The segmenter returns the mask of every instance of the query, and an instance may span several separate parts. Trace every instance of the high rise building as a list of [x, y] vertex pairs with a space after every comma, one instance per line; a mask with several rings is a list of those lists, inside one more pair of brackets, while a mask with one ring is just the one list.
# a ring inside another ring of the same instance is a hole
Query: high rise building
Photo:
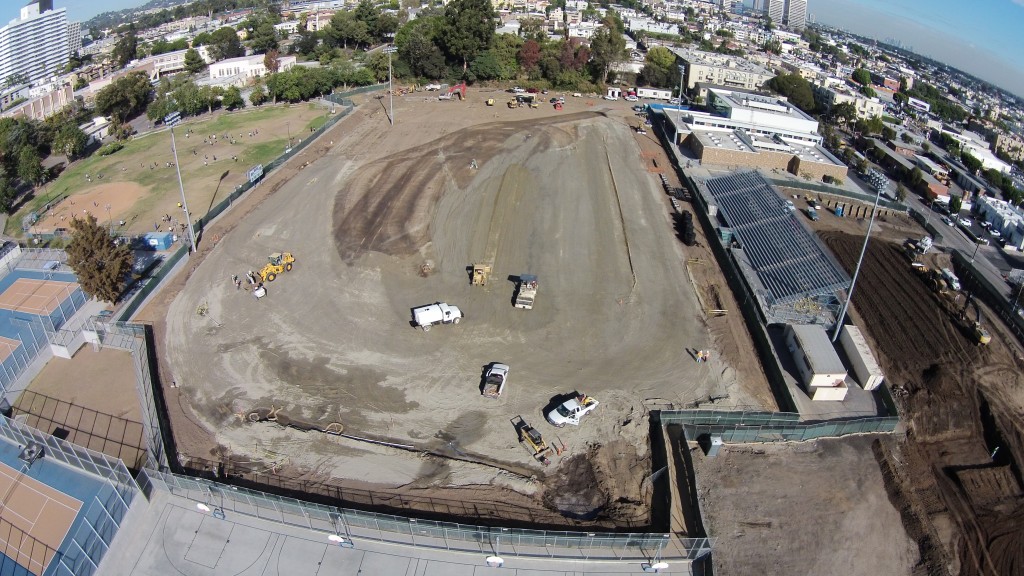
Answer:
[[807, 18], [807, 0], [763, 0], [763, 11], [769, 17], [775, 25], [782, 25], [794, 29], [801, 29], [805, 27]]
[[82, 41], [81, 22], [68, 22], [68, 51], [70, 55], [73, 55], [81, 50], [82, 46]]
[[55, 75], [69, 61], [69, 30], [65, 8], [52, 9], [52, 0], [33, 0], [21, 9], [20, 18], [11, 21], [0, 29], [0, 84], [5, 83], [13, 77], [27, 82], [31, 82]]

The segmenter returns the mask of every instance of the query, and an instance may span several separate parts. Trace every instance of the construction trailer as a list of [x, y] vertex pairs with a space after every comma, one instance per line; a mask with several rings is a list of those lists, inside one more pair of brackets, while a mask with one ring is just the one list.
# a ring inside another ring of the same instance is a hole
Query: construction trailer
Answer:
[[832, 345], [824, 328], [820, 325], [795, 325], [791, 324], [786, 326], [785, 337], [787, 348], [791, 354], [805, 390], [813, 401], [841, 401], [845, 399], [848, 389], [845, 380], [848, 374], [839, 357]]
[[881, 369], [866, 340], [857, 326], [851, 325], [845, 325], [840, 334], [839, 342], [847, 357], [851, 369], [856, 379], [861, 385], [864, 390], [873, 390], [879, 387], [885, 379]]

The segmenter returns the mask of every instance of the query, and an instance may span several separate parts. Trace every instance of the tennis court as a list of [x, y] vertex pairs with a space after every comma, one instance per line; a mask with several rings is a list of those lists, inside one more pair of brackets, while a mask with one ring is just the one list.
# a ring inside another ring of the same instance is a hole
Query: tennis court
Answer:
[[0, 506], [0, 550], [6, 558], [3, 562], [13, 561], [33, 574], [42, 575], [56, 553], [75, 520], [82, 505], [80, 501], [44, 484], [32, 477], [32, 471], [23, 466], [18, 470], [0, 462], [0, 494], [4, 494]]
[[41, 348], [49, 344], [49, 335], [60, 329], [88, 299], [76, 280], [75, 274], [45, 270], [32, 270], [16, 268], [0, 279], [0, 389], [6, 390], [22, 371], [36, 356]]

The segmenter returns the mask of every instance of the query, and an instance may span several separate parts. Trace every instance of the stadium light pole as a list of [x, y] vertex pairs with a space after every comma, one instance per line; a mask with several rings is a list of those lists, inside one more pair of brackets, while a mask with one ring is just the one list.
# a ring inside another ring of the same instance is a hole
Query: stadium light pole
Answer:
[[880, 186], [876, 192], [876, 196], [863, 245], [851, 282], [847, 298], [842, 307], [837, 319], [832, 339], [833, 344], [837, 341], [847, 309], [852, 299], [856, 283], [863, 261], [870, 238], [870, 236], [876, 216], [882, 188]]
[[164, 121], [169, 127], [172, 143], [172, 147], [182, 203], [180, 207], [184, 210], [190, 243], [190, 252], [197, 249], [194, 230], [183, 186], [178, 159], [173, 129], [180, 121], [180, 112], [174, 112], [164, 117]]
[[393, 45], [388, 45], [382, 50], [388, 55], [389, 77], [389, 120], [391, 125], [394, 125], [393, 93], [393, 88], [392, 84], [393, 80], [392, 75], [392, 54], [396, 52], [397, 48]]

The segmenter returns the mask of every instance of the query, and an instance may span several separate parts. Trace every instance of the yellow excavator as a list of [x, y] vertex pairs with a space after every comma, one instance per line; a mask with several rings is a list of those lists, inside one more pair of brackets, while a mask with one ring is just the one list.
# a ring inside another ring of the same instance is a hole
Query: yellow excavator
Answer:
[[980, 307], [974, 300], [973, 294], [968, 291], [964, 306], [960, 313], [961, 320], [966, 319], [969, 306], [973, 303], [976, 311], [976, 317], [972, 329], [972, 333], [975, 341], [981, 345], [988, 345], [991, 341], [992, 337], [988, 330], [983, 327]]
[[259, 277], [265, 282], [272, 282], [277, 276], [286, 271], [292, 270], [295, 259], [291, 253], [286, 252], [284, 253], [274, 253], [268, 256], [268, 262], [258, 273]]

